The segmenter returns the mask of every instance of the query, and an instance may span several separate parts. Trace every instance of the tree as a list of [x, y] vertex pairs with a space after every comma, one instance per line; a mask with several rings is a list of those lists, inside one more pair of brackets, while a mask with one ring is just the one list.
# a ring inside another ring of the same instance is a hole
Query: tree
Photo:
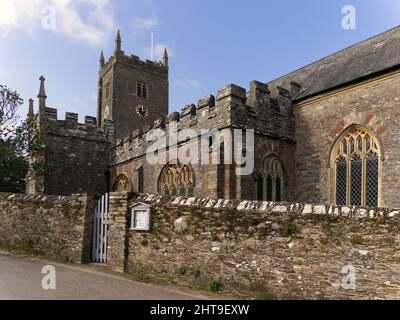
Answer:
[[4, 138], [12, 134], [14, 130], [19, 118], [17, 114], [18, 109], [22, 105], [23, 101], [17, 92], [10, 89], [5, 86], [0, 85], [0, 136]]
[[22, 105], [23, 101], [17, 92], [10, 89], [4, 85], [0, 85], [0, 192], [25, 192], [25, 181], [28, 168], [28, 164], [27, 157], [30, 125], [29, 120], [19, 124], [18, 108]]

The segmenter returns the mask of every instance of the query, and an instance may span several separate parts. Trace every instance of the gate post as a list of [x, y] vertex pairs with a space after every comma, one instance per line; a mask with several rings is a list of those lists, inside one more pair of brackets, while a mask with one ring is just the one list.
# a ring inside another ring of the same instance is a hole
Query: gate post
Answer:
[[109, 199], [110, 228], [108, 242], [108, 260], [107, 264], [114, 270], [120, 272], [124, 272], [127, 263], [128, 237], [128, 215], [129, 217], [128, 199], [129, 193], [125, 192], [121, 193], [111, 193]]
[[83, 221], [83, 230], [84, 232], [82, 242], [82, 250], [81, 261], [77, 261], [80, 263], [91, 263], [92, 234], [92, 230], [94, 210], [94, 206], [95, 200], [93, 195], [89, 194], [83, 194], [79, 195], [79, 199], [84, 203], [86, 203], [85, 214]]

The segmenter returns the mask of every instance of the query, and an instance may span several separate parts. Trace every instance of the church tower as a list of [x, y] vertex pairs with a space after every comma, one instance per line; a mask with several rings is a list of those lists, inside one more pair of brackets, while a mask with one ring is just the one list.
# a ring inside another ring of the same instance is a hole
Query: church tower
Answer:
[[154, 121], [168, 114], [169, 94], [169, 80], [168, 53], [165, 49], [163, 60], [156, 62], [147, 60], [142, 62], [136, 55], [127, 56], [122, 49], [122, 44], [120, 32], [118, 31], [115, 42], [115, 48], [114, 55], [106, 62], [102, 51], [100, 58], [99, 86], [98, 99], [98, 126], [103, 127], [106, 120], [112, 120], [114, 124], [116, 140], [127, 136], [135, 130], [140, 129], [147, 125], [153, 125]]

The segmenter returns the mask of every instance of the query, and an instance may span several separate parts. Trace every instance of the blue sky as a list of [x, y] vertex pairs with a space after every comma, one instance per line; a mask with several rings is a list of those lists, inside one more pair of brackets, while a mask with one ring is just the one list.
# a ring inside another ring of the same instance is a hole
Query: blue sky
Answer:
[[[0, 52], [0, 82], [20, 92], [26, 101], [31, 97], [36, 98], [39, 86], [38, 77], [43, 74], [46, 78], [48, 105], [59, 109], [59, 118], [63, 119], [65, 110], [78, 113], [81, 121], [85, 115], [96, 115], [96, 108], [99, 52], [103, 49], [107, 59], [113, 51], [115, 31], [121, 29], [124, 52], [138, 55], [144, 59], [149, 58], [150, 35], [151, 29], [155, 31], [156, 54], [166, 45], [170, 51], [170, 111], [176, 111], [210, 93], [215, 94], [218, 89], [229, 83], [235, 83], [247, 88], [250, 81], [257, 80], [265, 82], [285, 74], [322, 57], [398, 25], [400, 20], [400, 0], [331, 0], [327, 1], [307, 0], [167, 0], [0, 0], [0, 38], [2, 45]], [[346, 5], [353, 5], [356, 9], [356, 30], [345, 30], [341, 27], [342, 9]], [[43, 7], [50, 4], [55, 11], [56, 28], [48, 30], [42, 28]], [[27, 108], [26, 104], [21, 110], [21, 114], [26, 114]]]

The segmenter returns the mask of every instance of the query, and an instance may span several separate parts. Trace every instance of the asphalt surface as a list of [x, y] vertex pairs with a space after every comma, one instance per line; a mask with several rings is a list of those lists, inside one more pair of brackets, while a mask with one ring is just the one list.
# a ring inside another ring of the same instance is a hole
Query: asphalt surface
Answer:
[[[177, 288], [139, 283], [118, 274], [111, 272], [100, 266], [87, 266], [65, 265], [26, 256], [12, 255], [0, 251], [0, 300], [117, 300], [202, 300], [213, 299], [213, 296], [206, 293]], [[56, 290], [45, 290], [42, 286], [42, 281], [46, 274], [42, 274], [43, 267], [48, 265], [53, 266], [56, 272], [55, 282]]]

